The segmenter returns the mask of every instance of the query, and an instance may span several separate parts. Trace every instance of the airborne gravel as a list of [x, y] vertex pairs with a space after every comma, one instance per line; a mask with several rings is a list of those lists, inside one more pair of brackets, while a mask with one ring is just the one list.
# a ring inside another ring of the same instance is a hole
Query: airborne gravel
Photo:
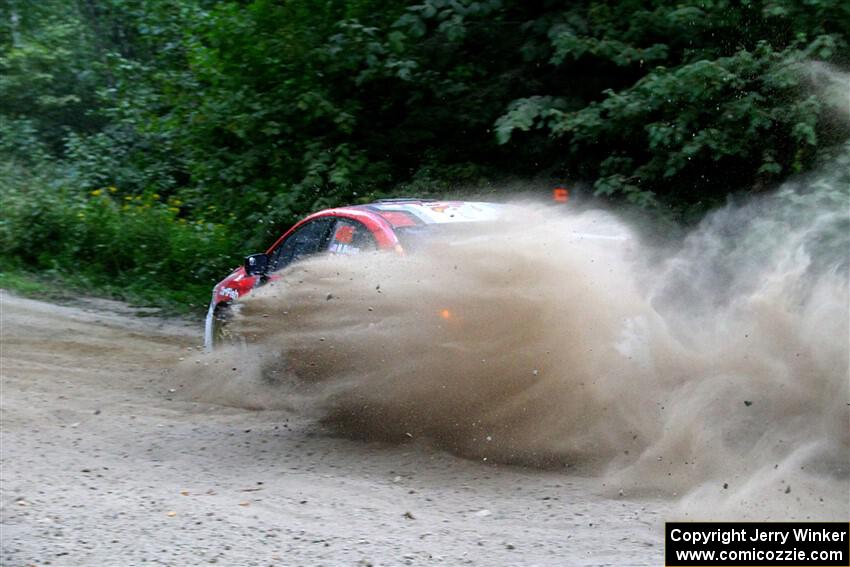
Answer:
[[662, 534], [667, 505], [657, 500], [601, 497], [600, 480], [557, 471], [538, 471], [459, 458], [417, 443], [391, 445], [338, 438], [310, 419], [283, 411], [254, 411], [193, 401], [175, 368], [182, 359], [199, 358], [200, 324], [142, 316], [122, 304], [100, 300], [60, 306], [0, 292], [2, 331], [0, 414], [2, 418], [2, 501], [0, 565], [8, 565], [460, 565], [661, 565]]

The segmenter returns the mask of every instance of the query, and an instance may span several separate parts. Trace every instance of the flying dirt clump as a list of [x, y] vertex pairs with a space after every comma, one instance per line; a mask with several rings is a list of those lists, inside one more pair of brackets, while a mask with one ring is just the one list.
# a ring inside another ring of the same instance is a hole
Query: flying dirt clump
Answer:
[[264, 391], [265, 406], [304, 404], [338, 429], [354, 436], [387, 439], [427, 438], [460, 455], [500, 462], [563, 467], [601, 475], [612, 492], [684, 496], [683, 516], [710, 503], [713, 516], [846, 518], [850, 488], [850, 408], [848, 404], [848, 312], [846, 210], [824, 205], [824, 196], [789, 190], [742, 207], [729, 207], [708, 218], [674, 250], [641, 244], [615, 217], [596, 211], [567, 214], [526, 204], [498, 224], [471, 226], [409, 255], [377, 254], [358, 257], [323, 257], [291, 267], [282, 279], [255, 291], [242, 302], [233, 326], [249, 347], [214, 355], [228, 361], [246, 357], [254, 364], [250, 380]]

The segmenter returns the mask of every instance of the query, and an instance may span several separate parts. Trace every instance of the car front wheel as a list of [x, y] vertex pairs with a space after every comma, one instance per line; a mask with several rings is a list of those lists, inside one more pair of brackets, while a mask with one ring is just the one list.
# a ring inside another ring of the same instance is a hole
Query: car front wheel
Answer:
[[234, 337], [228, 328], [228, 324], [232, 316], [232, 309], [229, 303], [222, 302], [216, 305], [211, 305], [205, 321], [205, 338], [204, 345], [207, 351], [211, 351], [221, 347], [222, 345], [234, 343]]

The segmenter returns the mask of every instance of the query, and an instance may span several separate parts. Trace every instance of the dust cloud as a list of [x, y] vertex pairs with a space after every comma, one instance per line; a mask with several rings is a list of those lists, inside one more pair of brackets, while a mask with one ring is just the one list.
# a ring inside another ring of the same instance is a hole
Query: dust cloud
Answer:
[[246, 344], [210, 354], [206, 393], [249, 407], [290, 407], [318, 417], [350, 436], [390, 440], [425, 439], [460, 455], [485, 461], [557, 468], [599, 477], [604, 492], [616, 497], [666, 496], [680, 500], [682, 518], [847, 519], [850, 494], [850, 399], [848, 395], [848, 217], [846, 189], [810, 191], [788, 185], [773, 195], [717, 211], [678, 243], [646, 243], [613, 215], [593, 210], [568, 212], [540, 205], [515, 205], [501, 222], [459, 229], [404, 257], [393, 254], [317, 258], [289, 268], [282, 279], [257, 289], [241, 302], [231, 328]]

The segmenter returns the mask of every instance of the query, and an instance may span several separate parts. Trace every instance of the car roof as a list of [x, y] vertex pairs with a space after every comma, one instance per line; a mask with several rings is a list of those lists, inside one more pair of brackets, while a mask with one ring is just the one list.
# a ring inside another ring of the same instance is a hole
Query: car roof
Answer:
[[411, 199], [382, 199], [369, 204], [357, 205], [347, 208], [362, 209], [388, 217], [394, 213], [401, 213], [411, 215], [420, 222], [425, 224], [494, 221], [504, 214], [504, 205], [493, 203], [474, 201]]

